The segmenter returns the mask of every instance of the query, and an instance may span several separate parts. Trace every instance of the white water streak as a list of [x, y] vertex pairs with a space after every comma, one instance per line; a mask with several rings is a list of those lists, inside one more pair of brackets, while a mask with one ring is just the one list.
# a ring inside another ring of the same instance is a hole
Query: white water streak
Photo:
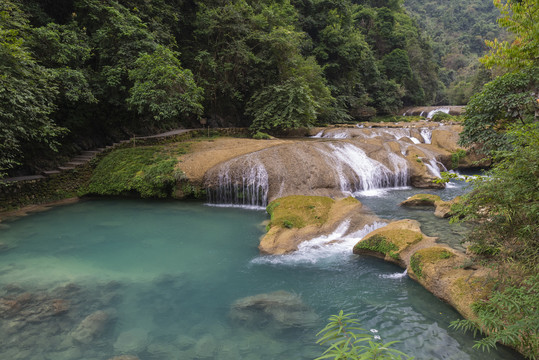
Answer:
[[286, 265], [305, 264], [314, 264], [324, 259], [335, 257], [340, 260], [344, 255], [351, 254], [354, 245], [361, 240], [364, 236], [378, 228], [385, 226], [387, 224], [379, 221], [366, 226], [360, 230], [346, 234], [350, 226], [350, 220], [346, 219], [332, 233], [314, 238], [299, 245], [298, 250], [290, 254], [282, 255], [271, 255], [258, 257], [250, 261], [255, 264], [282, 264]]

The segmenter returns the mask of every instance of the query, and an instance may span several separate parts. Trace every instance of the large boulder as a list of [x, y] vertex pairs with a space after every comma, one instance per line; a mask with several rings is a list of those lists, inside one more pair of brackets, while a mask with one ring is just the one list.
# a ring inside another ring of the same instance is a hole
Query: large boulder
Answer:
[[354, 253], [360, 255], [368, 255], [384, 259], [387, 261], [392, 262], [404, 267], [408, 262], [411, 255], [411, 251], [417, 247], [415, 245], [421, 242], [430, 243], [434, 242], [435, 238], [428, 237], [421, 232], [420, 225], [416, 220], [405, 219], [392, 222], [385, 226], [375, 230], [364, 236], [353, 248]]
[[113, 345], [114, 351], [121, 353], [134, 353], [136, 354], [142, 352], [146, 348], [149, 343], [148, 333], [145, 329], [141, 328], [134, 328], [120, 333]]
[[345, 219], [350, 221], [349, 232], [356, 231], [379, 219], [363, 208], [359, 201], [351, 197], [339, 200], [335, 200], [326, 197], [308, 196], [298, 196], [280, 198], [274, 201], [267, 207], [272, 220], [268, 226], [269, 230], [262, 238], [259, 245], [259, 250], [264, 254], [280, 255], [295, 251], [302, 242], [321, 236], [331, 234]]

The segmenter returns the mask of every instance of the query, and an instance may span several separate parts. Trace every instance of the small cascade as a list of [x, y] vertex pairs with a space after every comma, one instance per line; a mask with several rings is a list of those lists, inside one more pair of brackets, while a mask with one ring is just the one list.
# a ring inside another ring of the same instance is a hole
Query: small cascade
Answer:
[[373, 159], [369, 158], [363, 150], [349, 143], [343, 143], [341, 144], [329, 144], [331, 151], [326, 153], [327, 157], [331, 160], [338, 175], [340, 182], [340, 188], [343, 193], [355, 193], [360, 191], [391, 187], [395, 187], [406, 186], [408, 181], [408, 169], [406, 161], [396, 156], [389, 159], [394, 167], [393, 171], [381, 163]]
[[238, 173], [234, 173], [231, 166], [235, 159], [230, 161], [224, 166], [219, 169], [216, 187], [207, 188], [208, 199], [210, 204], [219, 204], [236, 205], [250, 207], [265, 207], [268, 202], [268, 193], [269, 185], [267, 172], [263, 164], [255, 156], [251, 156], [239, 167], [234, 167]]
[[427, 120], [432, 118], [436, 113], [441, 112], [448, 114], [449, 114], [450, 110], [450, 108], [448, 107], [440, 107], [442, 108], [437, 108], [430, 111], [426, 116]]
[[355, 244], [359, 241], [366, 235], [373, 231], [386, 225], [384, 222], [378, 222], [368, 225], [357, 231], [348, 233], [350, 226], [350, 220], [345, 220], [330, 234], [317, 237], [302, 243], [298, 246], [298, 250], [290, 254], [282, 255], [271, 255], [258, 257], [251, 261], [255, 264], [286, 264], [290, 265], [301, 264], [315, 264], [321, 260], [337, 256], [340, 260], [344, 254], [351, 254], [351, 250]]
[[420, 133], [424, 140], [424, 143], [427, 144], [431, 144], [432, 138], [432, 130], [429, 128], [421, 128]]
[[381, 278], [390, 279], [402, 279], [406, 277], [407, 275], [407, 270], [403, 271], [405, 272], [400, 272], [389, 274], [384, 274], [380, 275]]

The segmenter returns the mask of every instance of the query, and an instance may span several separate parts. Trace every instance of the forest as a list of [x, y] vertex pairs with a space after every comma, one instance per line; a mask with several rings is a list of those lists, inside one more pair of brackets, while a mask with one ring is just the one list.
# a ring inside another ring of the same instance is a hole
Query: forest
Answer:
[[[369, 119], [376, 115], [393, 114], [405, 105], [462, 104], [489, 78], [489, 72], [478, 67], [474, 60], [485, 51], [482, 41], [498, 34], [494, 21], [497, 11], [489, 0], [476, 0], [465, 8], [461, 1], [418, 4], [414, 1], [386, 0], [232, 0], [226, 1], [190, 0], [155, 1], [45, 0], [1, 0], [0, 99], [4, 105], [0, 111], [0, 172], [14, 174], [42, 171], [61, 154], [70, 154], [136, 134], [148, 134], [176, 127], [200, 127], [199, 118], [207, 119], [210, 126], [241, 126], [274, 134], [288, 128]], [[470, 25], [471, 20], [470, 6], [479, 20]]]

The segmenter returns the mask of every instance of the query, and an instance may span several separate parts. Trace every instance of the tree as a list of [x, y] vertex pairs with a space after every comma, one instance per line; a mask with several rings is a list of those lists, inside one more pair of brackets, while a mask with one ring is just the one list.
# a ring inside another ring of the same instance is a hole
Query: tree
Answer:
[[129, 92], [129, 96], [126, 100], [130, 107], [135, 108], [139, 114], [147, 118], [147, 121], [161, 123], [178, 123], [178, 117], [191, 114], [200, 115], [203, 109], [201, 104], [203, 90], [195, 84], [191, 71], [183, 69], [178, 59], [179, 54], [159, 44], [153, 54], [142, 53], [135, 62], [133, 69], [129, 70], [129, 79], [134, 83]]
[[467, 146], [477, 143], [482, 145], [481, 150], [488, 154], [497, 149], [507, 148], [511, 145], [507, 140], [506, 131], [511, 125], [516, 123], [524, 125], [533, 121], [534, 113], [538, 106], [533, 90], [539, 86], [539, 66], [520, 71], [504, 74], [484, 86], [483, 91], [473, 96], [466, 107], [463, 132], [461, 133], [460, 144]]
[[505, 28], [515, 35], [513, 42], [495, 40], [485, 42], [491, 48], [491, 52], [480, 60], [488, 67], [498, 65], [510, 69], [520, 69], [532, 66], [537, 66], [539, 59], [539, 2], [536, 0], [495, 0], [494, 4], [500, 11], [502, 16], [498, 20], [499, 25]]
[[27, 46], [27, 40], [31, 35], [28, 21], [19, 8], [9, 0], [0, 0], [0, 76], [0, 176], [4, 175], [5, 171], [23, 163], [25, 156], [29, 157], [31, 150], [56, 150], [58, 139], [66, 130], [56, 125], [50, 115], [55, 109], [54, 104], [58, 90], [54, 82], [54, 73], [36, 63]]

